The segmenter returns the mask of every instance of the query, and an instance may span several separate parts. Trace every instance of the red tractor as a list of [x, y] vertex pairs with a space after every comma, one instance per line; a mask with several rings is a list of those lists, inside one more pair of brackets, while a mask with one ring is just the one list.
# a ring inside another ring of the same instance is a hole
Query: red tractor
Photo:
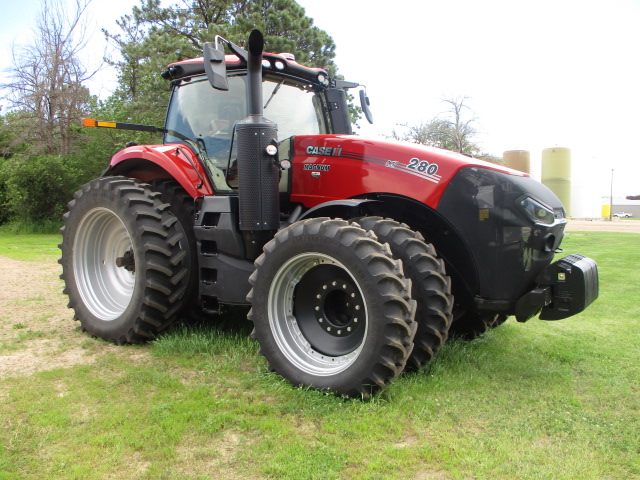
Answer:
[[[346, 90], [360, 85], [331, 78], [325, 70], [300, 66], [290, 54], [264, 54], [262, 34], [252, 31], [247, 51], [222, 38], [205, 45], [203, 58], [173, 63], [163, 75], [173, 86], [164, 128], [87, 120], [85, 125], [163, 132], [163, 145], [131, 145], [116, 154], [103, 176], [84, 185], [75, 195], [64, 218], [61, 265], [70, 306], [86, 332], [122, 344], [154, 339], [178, 318], [194, 310], [212, 315], [231, 305], [248, 305], [255, 336], [270, 366], [293, 383], [358, 396], [385, 386], [405, 369], [416, 369], [431, 361], [451, 331], [472, 337], [514, 315], [522, 322], [540, 313], [540, 319], [562, 319], [584, 310], [598, 295], [597, 263], [578, 254], [551, 263], [563, 237], [566, 220], [562, 203], [549, 189], [523, 173], [439, 149], [363, 138], [352, 134]], [[361, 89], [362, 108], [370, 121], [368, 100]]]

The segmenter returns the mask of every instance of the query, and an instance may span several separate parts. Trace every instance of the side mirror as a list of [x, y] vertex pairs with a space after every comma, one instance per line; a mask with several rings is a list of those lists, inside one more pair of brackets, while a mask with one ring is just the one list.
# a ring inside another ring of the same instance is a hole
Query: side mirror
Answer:
[[367, 120], [370, 124], [373, 124], [373, 120], [372, 113], [369, 107], [370, 103], [369, 99], [366, 95], [366, 93], [364, 89], [363, 89], [359, 91], [359, 92], [361, 107], [365, 116]]
[[220, 44], [220, 49], [216, 48], [215, 42], [208, 42], [204, 44], [203, 52], [204, 62], [204, 68], [209, 82], [213, 88], [220, 90], [228, 90], [229, 88], [226, 72], [226, 68], [224, 48], [222, 44]]

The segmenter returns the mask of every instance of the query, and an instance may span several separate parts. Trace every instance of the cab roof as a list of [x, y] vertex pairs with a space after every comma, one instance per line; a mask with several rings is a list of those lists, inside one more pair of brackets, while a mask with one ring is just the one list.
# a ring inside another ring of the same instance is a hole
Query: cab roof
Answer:
[[[283, 73], [304, 79], [317, 84], [323, 84], [322, 78], [328, 78], [328, 72], [324, 69], [307, 67], [299, 64], [293, 59], [291, 54], [274, 54], [265, 52], [263, 55], [263, 72]], [[162, 77], [168, 80], [176, 80], [197, 75], [205, 74], [204, 65], [204, 61], [202, 57], [198, 57], [169, 64], [168, 69], [162, 73]], [[225, 55], [225, 60], [228, 71], [246, 71], [246, 64], [240, 60], [238, 56], [234, 55]]]

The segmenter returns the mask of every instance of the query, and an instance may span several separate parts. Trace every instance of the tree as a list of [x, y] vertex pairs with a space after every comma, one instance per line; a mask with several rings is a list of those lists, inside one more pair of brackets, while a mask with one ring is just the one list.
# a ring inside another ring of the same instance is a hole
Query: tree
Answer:
[[108, 40], [112, 42], [119, 52], [121, 58], [109, 62], [118, 69], [119, 81], [118, 98], [126, 102], [130, 113], [135, 111], [137, 120], [149, 123], [160, 123], [164, 115], [168, 85], [159, 75], [168, 64], [183, 59], [201, 56], [204, 43], [213, 40], [216, 34], [242, 46], [253, 28], [259, 28], [263, 33], [267, 50], [275, 52], [293, 51], [298, 61], [307, 65], [325, 68], [334, 73], [335, 44], [328, 34], [314, 26], [311, 18], [305, 16], [305, 10], [293, 0], [182, 0], [179, 4], [163, 7], [160, 0], [143, 0], [140, 6], [133, 8], [131, 14], [123, 16], [118, 22], [120, 29], [118, 33], [104, 32]]
[[444, 102], [450, 105], [449, 113], [453, 115], [453, 120], [449, 120], [451, 140], [454, 146], [454, 151], [465, 154], [472, 155], [479, 150], [477, 145], [472, 141], [478, 132], [472, 125], [476, 120], [476, 116], [466, 119], [464, 117], [464, 109], [471, 111], [465, 102], [469, 97], [464, 97], [453, 99], [445, 98]]
[[431, 146], [461, 153], [465, 155], [475, 157], [495, 163], [502, 163], [502, 159], [482, 151], [480, 147], [474, 140], [478, 133], [474, 125], [478, 118], [473, 115], [469, 117], [465, 116], [465, 110], [471, 111], [466, 102], [469, 98], [465, 96], [453, 99], [448, 97], [442, 100], [450, 106], [444, 117], [437, 116], [426, 122], [422, 122], [418, 125], [400, 124], [406, 131], [401, 135], [394, 129], [392, 133], [393, 139]]
[[89, 72], [78, 58], [87, 41], [87, 29], [84, 20], [86, 10], [91, 0], [74, 0], [72, 11], [66, 9], [62, 0], [45, 0], [37, 18], [32, 42], [22, 45], [12, 45], [12, 65], [9, 71], [10, 82], [1, 86], [9, 91], [6, 97], [14, 114], [12, 125], [19, 133], [16, 138], [31, 145], [32, 153], [41, 154], [65, 154], [70, 151], [76, 134], [72, 126], [79, 123], [90, 97], [89, 90], [83, 85], [95, 72]]
[[428, 121], [413, 126], [406, 124], [399, 125], [409, 130], [405, 134], [401, 135], [394, 130], [391, 136], [398, 140], [407, 141], [436, 147], [469, 155], [473, 155], [479, 152], [479, 147], [472, 140], [477, 134], [477, 130], [472, 126], [477, 117], [464, 118], [464, 110], [471, 110], [465, 103], [468, 97], [461, 97], [454, 99], [446, 98], [442, 101], [451, 106], [443, 118], [438, 116]]
[[399, 126], [409, 129], [402, 135], [398, 134], [395, 130], [392, 133], [392, 137], [397, 140], [406, 141], [413, 143], [436, 147], [452, 151], [456, 150], [449, 121], [436, 117], [426, 122], [422, 122], [417, 125], [402, 124]]

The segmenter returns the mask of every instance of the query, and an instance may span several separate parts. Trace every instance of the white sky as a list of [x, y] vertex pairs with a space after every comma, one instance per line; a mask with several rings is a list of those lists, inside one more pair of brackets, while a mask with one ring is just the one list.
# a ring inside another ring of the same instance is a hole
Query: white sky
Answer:
[[[640, 152], [635, 146], [640, 121], [640, 0], [446, 0], [298, 0], [318, 27], [328, 32], [337, 44], [336, 62], [345, 79], [365, 84], [371, 101], [375, 124], [370, 127], [363, 119], [360, 134], [370, 136], [389, 134], [396, 124], [428, 120], [446, 110], [441, 98], [465, 96], [479, 121], [480, 141], [486, 151], [498, 155], [511, 148], [531, 151], [533, 176], [539, 179], [539, 162], [542, 148], [560, 146], [572, 148], [573, 185], [588, 198], [586, 204], [600, 205], [600, 196], [608, 195], [612, 167], [614, 171], [614, 196], [640, 194]], [[39, 0], [24, 0], [4, 5], [0, 23], [0, 70], [10, 65], [9, 46], [14, 39], [20, 42], [27, 38], [40, 4]], [[106, 43], [99, 28], [116, 29], [114, 19], [130, 12], [135, 2], [120, 0], [94, 0], [92, 11], [95, 31], [92, 43], [93, 56], [100, 58]], [[112, 87], [113, 72], [107, 70], [91, 85], [92, 93], [106, 96]]]

